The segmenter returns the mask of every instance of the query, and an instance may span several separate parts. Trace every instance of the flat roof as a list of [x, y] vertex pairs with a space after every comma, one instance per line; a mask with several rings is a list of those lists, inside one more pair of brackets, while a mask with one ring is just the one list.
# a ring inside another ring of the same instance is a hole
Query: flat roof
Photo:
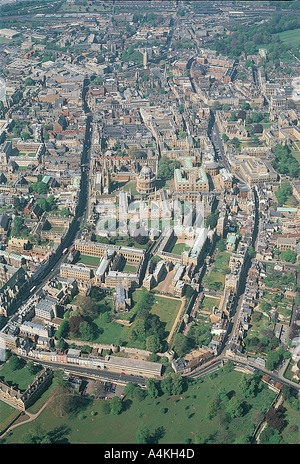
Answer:
[[158, 363], [147, 361], [140, 360], [136, 359], [128, 358], [106, 355], [105, 358], [105, 362], [106, 362], [114, 366], [118, 366], [122, 369], [129, 368], [145, 370], [149, 371], [153, 371], [160, 375], [161, 374], [162, 366], [160, 363]]

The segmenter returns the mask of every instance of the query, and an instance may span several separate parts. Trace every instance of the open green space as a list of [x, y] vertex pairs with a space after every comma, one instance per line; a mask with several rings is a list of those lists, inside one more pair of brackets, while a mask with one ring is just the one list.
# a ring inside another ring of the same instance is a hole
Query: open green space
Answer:
[[173, 248], [172, 247], [171, 253], [179, 255], [184, 251], [187, 251], [191, 248], [185, 243], [176, 243]]
[[293, 360], [291, 358], [290, 360], [287, 367], [284, 372], [284, 378], [285, 378], [294, 382], [296, 383], [294, 384], [299, 384], [300, 382], [299, 380], [296, 380], [296, 377], [294, 369], [293, 369], [295, 364]]
[[[247, 341], [245, 351], [251, 353], [255, 352], [256, 354], [258, 353], [251, 343], [251, 339], [260, 339], [264, 338], [266, 333], [271, 333], [274, 327], [274, 323], [270, 321], [269, 316], [260, 311], [259, 313], [260, 317], [259, 320], [252, 316], [250, 323], [250, 327], [247, 333]], [[259, 352], [259, 355], [262, 356], [262, 352]], [[247, 350], [247, 346], [250, 348]]]
[[[135, 311], [143, 297], [145, 289], [134, 291], [132, 297], [132, 309], [127, 313], [112, 316], [114, 318], [107, 319], [105, 315], [100, 315], [93, 321], [97, 326], [99, 330], [99, 335], [94, 342], [98, 343], [127, 345], [135, 348], [144, 349], [144, 342], [141, 340], [131, 338], [131, 326], [117, 322], [115, 322], [115, 319], [120, 319], [126, 321], [134, 321]], [[166, 337], [171, 329], [181, 305], [181, 300], [176, 300], [155, 295], [150, 313], [157, 315], [162, 323], [165, 324]]]
[[61, 13], [79, 12], [81, 13], [88, 12], [92, 13], [93, 12], [107, 12], [111, 11], [111, 6], [107, 4], [108, 5], [98, 5], [94, 3], [91, 7], [91, 5], [77, 4], [67, 4], [64, 2], [59, 9], [60, 14]]
[[216, 258], [215, 262], [211, 271], [209, 275], [204, 277], [203, 281], [207, 287], [212, 290], [224, 290], [225, 278], [226, 274], [230, 272], [229, 266], [230, 253], [223, 251], [225, 252], [218, 252]]
[[64, 228], [65, 227], [59, 226], [52, 226], [50, 230], [53, 232], [57, 232], [59, 233], [63, 232]]
[[99, 330], [99, 335], [94, 341], [95, 343], [112, 344], [116, 344], [121, 337], [123, 341], [127, 339], [127, 333], [129, 329], [118, 323], [111, 321], [107, 321], [103, 320], [103, 316], [100, 316], [93, 321], [97, 326]]
[[19, 390], [24, 391], [26, 390], [28, 386], [32, 383], [34, 378], [35, 378], [36, 374], [31, 374], [29, 370], [27, 365], [23, 364], [26, 366], [20, 369], [13, 370], [8, 362], [3, 365], [0, 370], [0, 380], [3, 380], [10, 385]]
[[132, 195], [139, 195], [139, 193], [136, 188], [136, 182], [132, 181], [129, 182], [123, 186], [123, 190], [128, 192], [130, 191]]
[[200, 311], [207, 311], [211, 312], [214, 306], [219, 307], [220, 301], [219, 299], [208, 297], [204, 297], [200, 307]]
[[296, 149], [294, 150], [292, 150], [291, 154], [298, 162], [299, 164], [300, 162], [300, 151]]
[[136, 266], [132, 265], [126, 263], [123, 269], [123, 272], [126, 272], [135, 273], [137, 269]]
[[204, 279], [204, 281], [207, 287], [212, 290], [218, 290], [222, 291], [224, 289], [225, 281], [225, 276], [222, 272], [215, 270], [213, 270], [208, 277]]
[[151, 310], [151, 313], [155, 314], [159, 317], [162, 322], [166, 324], [165, 331], [169, 333], [173, 325], [181, 305], [181, 300], [176, 301], [175, 299], [168, 298], [162, 297], [155, 295], [154, 299], [154, 303]]
[[288, 45], [292, 47], [296, 47], [300, 45], [300, 28], [296, 29], [290, 30], [287, 30], [278, 34], [278, 35], [281, 41]]
[[[96, 336], [93, 339], [93, 343], [114, 344], [118, 344], [121, 338], [126, 341], [129, 336], [129, 328], [125, 327], [121, 324], [114, 322], [113, 307], [112, 301], [114, 297], [107, 295], [104, 297], [95, 297], [94, 301], [98, 307], [98, 316], [94, 318], [92, 322], [97, 328]], [[71, 304], [81, 307], [82, 302], [80, 302], [86, 298], [80, 295], [76, 295]], [[125, 319], [129, 318], [129, 313], [125, 313], [124, 315], [120, 316], [121, 319]]]
[[286, 206], [290, 207], [294, 207], [298, 205], [298, 201], [294, 195], [290, 195], [287, 199], [287, 201], [285, 203]]
[[[59, 429], [61, 432], [57, 442], [76, 444], [76, 443], [115, 444], [136, 443], [136, 435], [141, 424], [145, 424], [153, 435], [159, 429], [157, 442], [161, 444], [198, 443], [209, 439], [213, 443], [235, 443], [244, 436], [250, 436], [257, 425], [257, 416], [260, 411], [267, 411], [275, 397], [275, 393], [270, 390], [264, 385], [255, 398], [244, 398], [239, 388], [239, 384], [242, 378], [242, 373], [234, 371], [226, 373], [220, 370], [218, 374], [213, 374], [193, 383], [180, 395], [170, 395], [163, 394], [153, 399], [148, 396], [142, 400], [124, 398], [125, 410], [118, 415], [104, 414], [102, 407], [104, 400], [95, 400], [88, 403], [78, 413], [74, 413], [64, 417], [57, 417], [48, 406], [33, 423], [17, 426], [5, 439], [5, 443], [10, 444], [22, 442], [26, 433], [39, 429], [48, 432]], [[225, 411], [229, 401], [234, 397], [242, 403], [242, 415], [228, 420]], [[219, 405], [219, 411], [214, 417], [208, 418], [207, 413], [207, 406], [219, 392], [223, 398]], [[286, 441], [291, 440], [287, 434]]]
[[16, 419], [16, 418], [20, 413], [20, 411], [16, 409], [2, 401], [0, 401], [0, 432], [4, 430], [12, 421]]
[[230, 257], [230, 253], [223, 251], [225, 252], [219, 252], [217, 253], [214, 265], [214, 269], [217, 270], [223, 271], [227, 273], [228, 271], [228, 266]]
[[281, 434], [284, 441], [284, 443], [291, 444], [300, 444], [299, 425], [299, 411], [295, 410], [291, 408], [287, 401], [283, 401], [283, 406], [285, 409], [284, 417], [289, 419], [288, 420], [288, 426], [286, 426], [283, 430]]
[[100, 258], [98, 257], [96, 257], [85, 255], [80, 254], [80, 255], [77, 261], [76, 260], [77, 265], [79, 263], [87, 265], [87, 266], [98, 267], [100, 262]]

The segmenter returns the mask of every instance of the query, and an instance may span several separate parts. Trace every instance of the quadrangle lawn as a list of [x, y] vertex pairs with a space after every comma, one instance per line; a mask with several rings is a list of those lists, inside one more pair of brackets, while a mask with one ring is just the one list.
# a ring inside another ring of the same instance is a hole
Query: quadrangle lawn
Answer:
[[176, 243], [172, 249], [171, 252], [172, 253], [179, 255], [184, 251], [188, 251], [190, 249], [190, 245], [189, 247], [185, 242], [179, 243], [181, 242], [177, 243]]
[[8, 362], [1, 367], [0, 372], [0, 380], [3, 378], [4, 381], [14, 386], [20, 390], [25, 391], [29, 385], [33, 382], [33, 380], [37, 374], [33, 375], [31, 374], [26, 366], [24, 368], [13, 371]]
[[219, 307], [220, 301], [220, 299], [208, 297], [205, 296], [201, 304], [200, 310], [203, 311], [207, 311], [211, 312], [214, 306]]
[[88, 266], [97, 267], [98, 267], [100, 262], [100, 258], [98, 257], [91, 256], [85, 255], [80, 254], [80, 255], [76, 263], [77, 264], [84, 264]]

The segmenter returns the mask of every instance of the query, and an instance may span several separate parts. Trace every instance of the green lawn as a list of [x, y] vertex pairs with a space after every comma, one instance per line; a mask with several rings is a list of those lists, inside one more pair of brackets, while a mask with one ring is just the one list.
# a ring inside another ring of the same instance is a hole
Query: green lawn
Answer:
[[216, 258], [214, 265], [214, 269], [217, 269], [222, 271], [227, 272], [228, 268], [229, 261], [230, 257], [230, 253], [223, 251], [225, 252], [218, 252]]
[[[233, 443], [240, 437], [244, 435], [251, 435], [257, 425], [253, 417], [256, 412], [264, 410], [270, 406], [276, 394], [265, 387], [255, 398], [243, 398], [238, 386], [243, 374], [235, 371], [228, 373], [220, 372], [192, 384], [182, 395], [172, 396], [162, 395], [154, 399], [148, 397], [141, 401], [124, 399], [126, 409], [118, 416], [110, 415], [104, 415], [101, 409], [102, 400], [95, 400], [85, 407], [78, 415], [74, 413], [67, 417], [56, 417], [48, 406], [32, 424], [20, 426], [13, 430], [9, 436], [5, 437], [5, 443], [9, 444], [20, 443], [23, 436], [31, 430], [40, 429], [47, 432], [57, 430], [61, 431], [59, 438], [59, 443], [84, 444], [135, 444], [137, 431], [142, 423], [146, 425], [152, 434], [159, 430], [161, 432], [158, 439], [158, 444], [174, 444], [193, 443], [197, 434], [201, 435], [206, 440], [210, 438], [213, 443]], [[207, 404], [214, 398], [217, 392], [224, 389], [228, 396], [221, 401], [220, 412], [224, 417], [224, 412], [227, 401], [234, 395], [243, 402], [243, 416], [226, 421], [220, 423], [220, 417], [216, 416], [211, 419], [206, 418]]]
[[69, 4], [63, 3], [59, 10], [60, 13], [71, 12], [91, 12], [89, 13], [98, 12], [107, 12], [111, 11], [111, 7], [108, 5], [104, 6], [95, 4], [92, 5], [94, 6], [86, 6], [82, 4], [81, 5]]
[[278, 33], [280, 40], [286, 44], [287, 44], [292, 47], [298, 47], [300, 44], [300, 28], [297, 29], [284, 31], [285, 32]]
[[209, 288], [211, 288], [211, 283], [217, 282], [221, 282], [222, 286], [221, 286], [220, 290], [224, 290], [225, 278], [226, 274], [231, 271], [230, 270], [228, 266], [230, 257], [230, 253], [223, 251], [225, 252], [218, 252], [216, 258], [216, 259], [211, 272], [209, 276], [205, 276], [203, 280], [204, 284], [206, 281], [208, 289]]
[[[137, 348], [144, 349], [144, 346], [134, 340], [130, 340], [130, 326], [124, 325], [113, 320], [106, 322], [103, 318], [102, 314], [93, 321], [97, 326], [100, 330], [100, 333], [96, 340], [94, 340], [95, 343], [112, 344], [122, 344], [123, 341], [129, 346]], [[115, 319], [119, 319], [129, 321], [133, 318], [134, 314], [134, 308], [139, 299], [142, 295], [142, 290], [138, 290], [132, 293], [132, 306], [131, 310], [127, 313], [117, 315], [113, 315]]]
[[282, 438], [283, 436], [284, 443], [291, 444], [300, 444], [299, 423], [299, 411], [296, 411], [290, 407], [286, 400], [283, 404], [283, 406], [286, 410], [284, 416], [288, 417], [289, 425], [283, 429], [282, 434]]
[[300, 162], [300, 151], [298, 150], [293, 150], [291, 153], [294, 158], [298, 161], [299, 164]]
[[[94, 343], [112, 344], [116, 344], [120, 337], [124, 340], [123, 327], [125, 330], [125, 332], [128, 332], [128, 328], [118, 323], [114, 322], [103, 322], [101, 315], [93, 321], [97, 326], [101, 332], [99, 336], [94, 341]], [[123, 334], [123, 337], [120, 335]]]
[[126, 264], [125, 265], [123, 269], [123, 273], [124, 272], [136, 273], [137, 268], [135, 267], [137, 266]]
[[[101, 315], [93, 321], [97, 325], [101, 332], [95, 341], [93, 342], [107, 344], [117, 344], [122, 342], [127, 344], [127, 346], [142, 349], [146, 348], [141, 342], [130, 339], [130, 326], [124, 325], [114, 321], [108, 322], [104, 322], [102, 315]], [[175, 299], [160, 297], [154, 294], [154, 302], [150, 313], [156, 314], [165, 325], [165, 329], [168, 335], [172, 327], [181, 304], [180, 300], [176, 301]], [[117, 318], [130, 321], [132, 319], [135, 312], [135, 306], [143, 294], [143, 290], [138, 290], [132, 293], [132, 308], [130, 312], [114, 316]]]
[[265, 123], [261, 122], [260, 124], [262, 125], [264, 129], [266, 129], [272, 127], [274, 123], [273, 122], [269, 122]]
[[191, 248], [185, 243], [176, 243], [172, 249], [171, 252], [172, 253], [179, 255], [184, 251], [187, 251]]
[[284, 372], [284, 378], [289, 379], [287, 380], [292, 380], [295, 384], [299, 384], [300, 383], [299, 379], [297, 382], [296, 380], [294, 376], [295, 376], [295, 372], [293, 372], [293, 368], [295, 365], [294, 361], [291, 359], [290, 359], [287, 367]]
[[[253, 338], [256, 337], [260, 339], [264, 337], [264, 332], [267, 330], [273, 330], [274, 323], [270, 322], [269, 317], [260, 312], [261, 318], [258, 322], [254, 322], [253, 318], [251, 318], [250, 325], [250, 327], [247, 333], [247, 337], [246, 337], [248, 340]], [[261, 352], [260, 355], [261, 357]]]
[[151, 313], [155, 314], [159, 317], [162, 322], [166, 324], [165, 331], [169, 333], [173, 325], [181, 305], [181, 300], [176, 301], [176, 300], [170, 298], [166, 298], [154, 295], [154, 303], [151, 310]]
[[211, 312], [214, 306], [219, 307], [220, 301], [219, 299], [207, 297], [204, 297], [204, 298], [201, 304], [200, 310], [206, 311], [210, 311]]
[[0, 432], [6, 428], [15, 418], [19, 415], [20, 411], [7, 404], [2, 401], [0, 401]]
[[[225, 281], [225, 274], [222, 272], [215, 270], [213, 270], [210, 274], [205, 280], [203, 281], [207, 283], [207, 287], [210, 288], [211, 288], [210, 284], [214, 282], [221, 282], [222, 286], [218, 289], [221, 291], [224, 289]], [[213, 291], [213, 288], [212, 289]]]
[[[146, 250], [151, 245], [152, 241], [150, 240], [148, 240], [148, 242], [144, 244], [140, 244], [136, 242], [133, 238], [127, 236], [127, 237], [122, 238], [118, 239], [113, 243], [118, 246], [130, 247], [135, 248], [142, 249]], [[121, 237], [120, 234], [119, 237]]]
[[80, 254], [80, 255], [76, 263], [79, 263], [87, 265], [87, 266], [98, 267], [100, 262], [100, 258], [98, 257], [89, 256]]
[[136, 189], [136, 187], [137, 183], [133, 181], [128, 182], [125, 186], [124, 184], [123, 190], [128, 192], [131, 191], [131, 194], [134, 195], [139, 195], [139, 193]]
[[0, 379], [2, 379], [6, 382], [18, 389], [22, 391], [25, 391], [29, 385], [33, 382], [33, 380], [37, 374], [33, 375], [30, 373], [26, 365], [22, 369], [12, 370], [8, 362], [1, 367], [0, 372]]

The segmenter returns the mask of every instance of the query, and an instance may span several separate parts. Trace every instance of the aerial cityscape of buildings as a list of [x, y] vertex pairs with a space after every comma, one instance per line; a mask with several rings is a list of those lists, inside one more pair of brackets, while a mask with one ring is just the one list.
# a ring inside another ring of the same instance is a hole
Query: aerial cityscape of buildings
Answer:
[[[0, 401], [24, 414], [52, 384], [58, 370], [86, 397], [102, 399], [124, 398], [131, 382], [148, 392], [152, 381], [162, 384], [170, 375], [191, 381], [209, 375], [226, 365], [233, 364], [236, 370], [252, 377], [260, 373], [265, 384], [281, 399], [285, 388], [290, 388], [299, 402], [300, 360], [300, 306], [299, 283], [300, 243], [300, 134], [299, 126], [300, 14], [299, 1], [273, 2], [154, 0], [101, 0], [31, 1], [0, 1], [1, 40], [0, 121]], [[23, 389], [5, 375], [5, 369], [17, 358], [43, 367]], [[4, 439], [14, 420], [0, 424], [0, 437]], [[257, 426], [251, 439], [257, 443]], [[298, 432], [290, 438], [299, 442]]]

